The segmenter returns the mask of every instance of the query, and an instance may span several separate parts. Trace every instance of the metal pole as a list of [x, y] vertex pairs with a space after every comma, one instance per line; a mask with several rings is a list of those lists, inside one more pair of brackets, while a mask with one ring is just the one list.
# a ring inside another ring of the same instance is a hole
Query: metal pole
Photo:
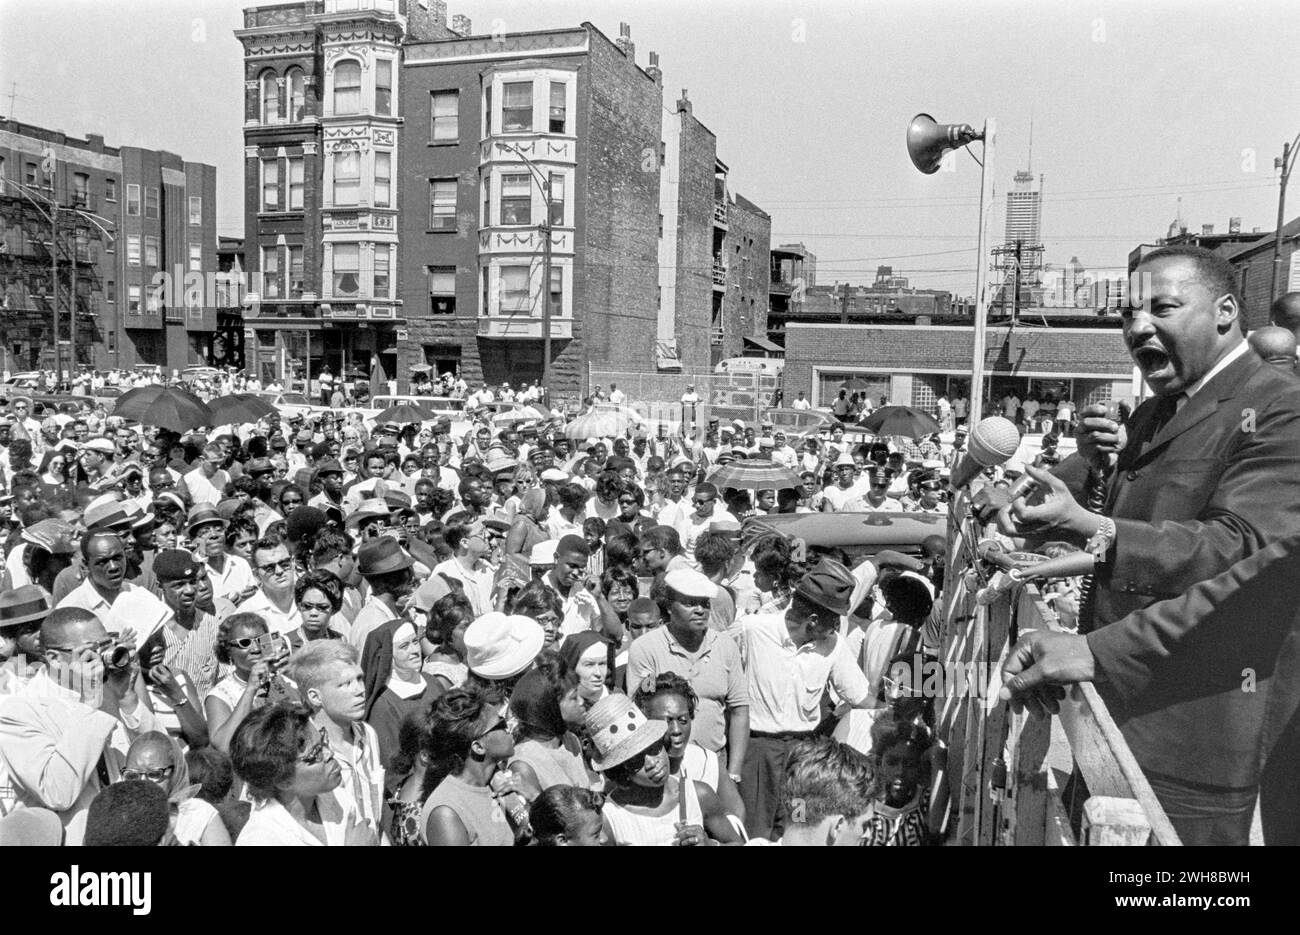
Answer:
[[[77, 264], [81, 258], [77, 255], [78, 243], [74, 227], [73, 248], [70, 264], [69, 317], [69, 391], [77, 371], [77, 361], [76, 342], [77, 338], [76, 311], [75, 305], [77, 298], [78, 269]], [[87, 242], [89, 250], [89, 240]]]
[[58, 229], [58, 205], [56, 200], [51, 207], [51, 264], [52, 274], [51, 293], [55, 386], [53, 391], [57, 392], [62, 367], [59, 345], [58, 284], [57, 245]]
[[986, 228], [987, 214], [992, 202], [994, 173], [993, 166], [995, 145], [996, 123], [994, 119], [988, 118], [984, 127], [977, 255], [976, 304], [973, 328], [971, 389], [970, 387], [968, 425], [972, 426], [983, 417], [983, 384], [986, 328], [989, 303], [988, 284], [989, 248]]
[[542, 385], [549, 397], [552, 348], [550, 290], [551, 266], [552, 262], [551, 219], [552, 194], [550, 180], [547, 176], [542, 182], [542, 191], [545, 202], [545, 216], [539, 230], [543, 238], [543, 286], [542, 290], [543, 306], [542, 324], [543, 332]]
[[1290, 143], [1284, 143], [1283, 153], [1280, 166], [1281, 170], [1277, 218], [1273, 256], [1272, 278], [1270, 286], [1269, 303], [1270, 312], [1278, 292], [1282, 262], [1281, 253], [1282, 234], [1284, 223], [1284, 219], [1286, 192], [1290, 170], [1290, 157], [1292, 148]]

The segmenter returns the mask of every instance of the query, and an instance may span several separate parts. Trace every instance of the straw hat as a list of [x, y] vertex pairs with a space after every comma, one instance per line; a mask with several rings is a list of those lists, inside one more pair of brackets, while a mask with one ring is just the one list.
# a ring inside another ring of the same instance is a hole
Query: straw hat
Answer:
[[585, 714], [585, 726], [595, 748], [591, 761], [593, 770], [602, 771], [625, 762], [663, 738], [666, 732], [666, 721], [648, 720], [625, 694], [610, 694], [595, 703]]
[[470, 671], [485, 679], [504, 679], [518, 674], [526, 669], [538, 655], [545, 641], [545, 630], [531, 618], [521, 615], [509, 615], [494, 610], [474, 620], [465, 631], [466, 663]]

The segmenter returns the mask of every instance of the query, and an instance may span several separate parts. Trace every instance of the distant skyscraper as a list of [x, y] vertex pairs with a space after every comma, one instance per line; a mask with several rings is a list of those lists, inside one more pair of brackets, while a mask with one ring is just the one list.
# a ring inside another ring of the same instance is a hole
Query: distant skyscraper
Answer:
[[1031, 172], [1024, 170], [1016, 172], [1014, 189], [1007, 194], [1006, 228], [1004, 243], [1012, 246], [1017, 240], [1029, 245], [1041, 244], [1041, 190], [1035, 190], [1031, 188], [1034, 178]]

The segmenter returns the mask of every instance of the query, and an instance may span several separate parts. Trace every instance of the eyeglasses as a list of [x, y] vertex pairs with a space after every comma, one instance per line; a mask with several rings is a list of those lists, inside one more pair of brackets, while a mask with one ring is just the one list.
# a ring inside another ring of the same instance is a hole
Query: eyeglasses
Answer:
[[329, 748], [328, 736], [324, 728], [319, 728], [319, 738], [317, 742], [298, 757], [298, 761], [309, 766], [318, 764], [332, 758], [332, 752]]
[[91, 651], [97, 653], [101, 653], [115, 646], [117, 642], [116, 638], [110, 636], [95, 642], [88, 642], [75, 646], [52, 646], [44, 647], [48, 650], [72, 654], [78, 654], [82, 652]]
[[258, 570], [268, 574], [280, 571], [288, 571], [292, 566], [292, 558], [287, 558], [278, 562], [262, 564], [258, 566]]
[[486, 730], [475, 736], [476, 740], [484, 738], [490, 734], [499, 731], [506, 731], [507, 725], [504, 719], [498, 718], [494, 724]]
[[169, 779], [174, 772], [174, 766], [170, 765], [165, 767], [144, 770], [128, 768], [124, 768], [121, 772], [122, 779], [132, 781], [145, 780], [156, 783]]
[[268, 652], [274, 647], [274, 636], [268, 633], [260, 636], [235, 639], [231, 639], [226, 642], [228, 646], [235, 647], [246, 650], [253, 648], [257, 644], [263, 651]]

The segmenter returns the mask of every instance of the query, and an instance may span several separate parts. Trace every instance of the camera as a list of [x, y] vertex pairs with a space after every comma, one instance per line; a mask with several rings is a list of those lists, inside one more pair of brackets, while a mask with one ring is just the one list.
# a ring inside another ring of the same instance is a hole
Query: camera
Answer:
[[132, 652], [128, 647], [121, 645], [115, 645], [102, 651], [100, 655], [105, 669], [120, 670], [130, 667]]

